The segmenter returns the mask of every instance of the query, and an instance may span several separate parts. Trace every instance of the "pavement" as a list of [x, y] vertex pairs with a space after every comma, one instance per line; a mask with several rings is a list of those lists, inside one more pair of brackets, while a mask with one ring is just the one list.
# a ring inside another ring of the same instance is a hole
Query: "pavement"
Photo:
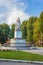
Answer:
[[[23, 64], [24, 62], [25, 65], [28, 64], [32, 65], [33, 63], [33, 65], [40, 64], [38, 65], [43, 64], [43, 62], [37, 61], [29, 61], [23, 60], [19, 60], [7, 59], [0, 59], [0, 63], [11, 63], [11, 62], [14, 63], [19, 63], [17, 65], [20, 63]], [[4, 64], [4, 65], [5, 65], [6, 64]]]
[[35, 64], [25, 63], [21, 63], [9, 62], [0, 62], [0, 65], [43, 65], [41, 64]]
[[43, 55], [43, 48], [32, 49], [32, 48], [29, 50], [22, 50], [20, 51], [29, 52], [37, 54]]

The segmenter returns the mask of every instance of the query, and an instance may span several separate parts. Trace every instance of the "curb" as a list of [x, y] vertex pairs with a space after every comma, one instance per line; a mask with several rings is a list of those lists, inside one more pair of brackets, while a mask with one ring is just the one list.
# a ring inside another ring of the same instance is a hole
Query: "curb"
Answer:
[[19, 60], [7, 59], [0, 59], [0, 61], [7, 62], [12, 62], [21, 63], [25, 63], [36, 64], [43, 64], [43, 62], [37, 61], [31, 61]]

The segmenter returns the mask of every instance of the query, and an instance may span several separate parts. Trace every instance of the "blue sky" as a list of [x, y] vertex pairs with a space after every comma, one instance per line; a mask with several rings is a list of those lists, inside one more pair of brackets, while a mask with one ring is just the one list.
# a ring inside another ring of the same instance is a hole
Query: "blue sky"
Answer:
[[0, 23], [6, 23], [10, 25], [16, 22], [17, 17], [20, 17], [21, 21], [28, 19], [30, 16], [39, 16], [40, 14], [43, 10], [43, 0], [0, 0]]

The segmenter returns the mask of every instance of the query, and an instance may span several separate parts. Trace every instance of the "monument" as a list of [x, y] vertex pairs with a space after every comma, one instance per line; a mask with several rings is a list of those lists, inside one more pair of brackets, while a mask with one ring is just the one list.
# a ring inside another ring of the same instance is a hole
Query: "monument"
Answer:
[[22, 38], [22, 32], [20, 28], [21, 22], [20, 23], [20, 18], [18, 16], [15, 26], [15, 31], [13, 32], [15, 32], [13, 40], [12, 38], [11, 41], [10, 46], [12, 47], [21, 48], [25, 48], [26, 46], [26, 40]]

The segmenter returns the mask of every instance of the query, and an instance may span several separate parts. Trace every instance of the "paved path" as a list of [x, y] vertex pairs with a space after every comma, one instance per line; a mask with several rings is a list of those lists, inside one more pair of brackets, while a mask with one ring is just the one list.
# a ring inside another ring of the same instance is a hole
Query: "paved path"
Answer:
[[[40, 65], [40, 64], [29, 64], [29, 63], [2, 62], [0, 61], [0, 65]], [[43, 65], [41, 64], [41, 65]]]
[[43, 48], [38, 48], [40, 49], [36, 49], [26, 50], [21, 50], [27, 52], [31, 52], [37, 54], [43, 55]]

